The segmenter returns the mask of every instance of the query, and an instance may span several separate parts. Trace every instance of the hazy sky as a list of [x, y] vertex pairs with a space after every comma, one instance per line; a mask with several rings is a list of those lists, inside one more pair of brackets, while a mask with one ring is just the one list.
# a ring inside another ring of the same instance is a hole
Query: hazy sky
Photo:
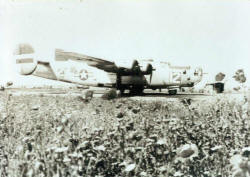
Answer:
[[0, 0], [0, 77], [1, 81], [10, 79], [17, 83], [50, 83], [43, 79], [37, 79], [33, 77], [21, 77], [15, 71], [15, 62], [12, 58], [12, 51], [14, 46], [20, 42], [29, 43], [34, 46], [35, 51], [40, 53], [41, 59], [50, 60], [55, 48], [61, 48], [70, 51], [78, 52], [97, 57], [109, 59], [113, 60], [144, 59], [152, 58], [156, 60], [161, 60], [168, 61], [176, 65], [182, 65], [201, 66], [212, 76], [220, 71], [232, 76], [236, 69], [243, 68], [248, 76], [250, 76], [250, 19], [250, 1], [246, 0], [205, 0], [171, 0], [86, 0], [78, 1], [74, 3], [66, 2], [17, 2]]

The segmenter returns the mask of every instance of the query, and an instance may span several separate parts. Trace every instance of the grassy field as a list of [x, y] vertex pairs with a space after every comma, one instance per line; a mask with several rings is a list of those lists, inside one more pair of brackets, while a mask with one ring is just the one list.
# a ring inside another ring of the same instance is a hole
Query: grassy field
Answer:
[[[104, 100], [100, 98], [94, 98], [89, 102], [85, 102], [78, 97], [62, 97], [58, 96], [50, 97], [39, 95], [29, 95], [23, 96], [10, 96], [6, 110], [0, 115], [0, 176], [22, 177], [45, 176], [49, 177], [72, 176], [153, 176], [179, 176], [208, 177], [219, 176], [223, 177], [232, 176], [246, 176], [250, 174], [250, 122], [248, 100], [234, 101], [221, 96], [210, 100], [197, 101], [190, 104], [181, 99], [174, 102], [162, 101], [151, 101], [133, 100], [129, 98], [123, 98], [111, 100]], [[5, 95], [1, 93], [1, 98], [6, 104]]]

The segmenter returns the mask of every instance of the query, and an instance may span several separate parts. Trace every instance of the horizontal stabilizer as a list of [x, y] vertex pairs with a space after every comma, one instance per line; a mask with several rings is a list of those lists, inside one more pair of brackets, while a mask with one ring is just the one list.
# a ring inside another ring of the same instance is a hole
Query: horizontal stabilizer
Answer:
[[51, 67], [49, 62], [38, 61], [37, 66], [35, 70], [32, 74], [32, 75], [45, 78], [55, 80], [57, 80], [57, 78], [52, 68]]

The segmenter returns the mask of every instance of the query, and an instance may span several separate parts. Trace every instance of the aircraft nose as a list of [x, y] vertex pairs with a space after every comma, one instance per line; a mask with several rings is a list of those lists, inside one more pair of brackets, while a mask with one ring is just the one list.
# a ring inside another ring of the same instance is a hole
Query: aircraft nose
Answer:
[[203, 73], [203, 71], [201, 67], [197, 67], [197, 69], [196, 67], [193, 73], [193, 74], [192, 78], [194, 79], [192, 79], [194, 83], [195, 84], [199, 83], [202, 79]]

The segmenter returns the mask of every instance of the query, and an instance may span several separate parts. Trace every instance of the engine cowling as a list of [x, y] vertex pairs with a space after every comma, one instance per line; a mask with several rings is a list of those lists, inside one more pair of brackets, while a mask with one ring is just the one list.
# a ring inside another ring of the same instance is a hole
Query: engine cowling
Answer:
[[132, 63], [130, 62], [126, 62], [116, 63], [116, 65], [118, 68], [117, 74], [124, 76], [133, 75], [147, 75], [152, 74], [153, 68], [153, 66], [149, 63], [147, 63], [146, 68], [144, 63], [142, 63], [142, 65], [136, 60], [135, 59]]

